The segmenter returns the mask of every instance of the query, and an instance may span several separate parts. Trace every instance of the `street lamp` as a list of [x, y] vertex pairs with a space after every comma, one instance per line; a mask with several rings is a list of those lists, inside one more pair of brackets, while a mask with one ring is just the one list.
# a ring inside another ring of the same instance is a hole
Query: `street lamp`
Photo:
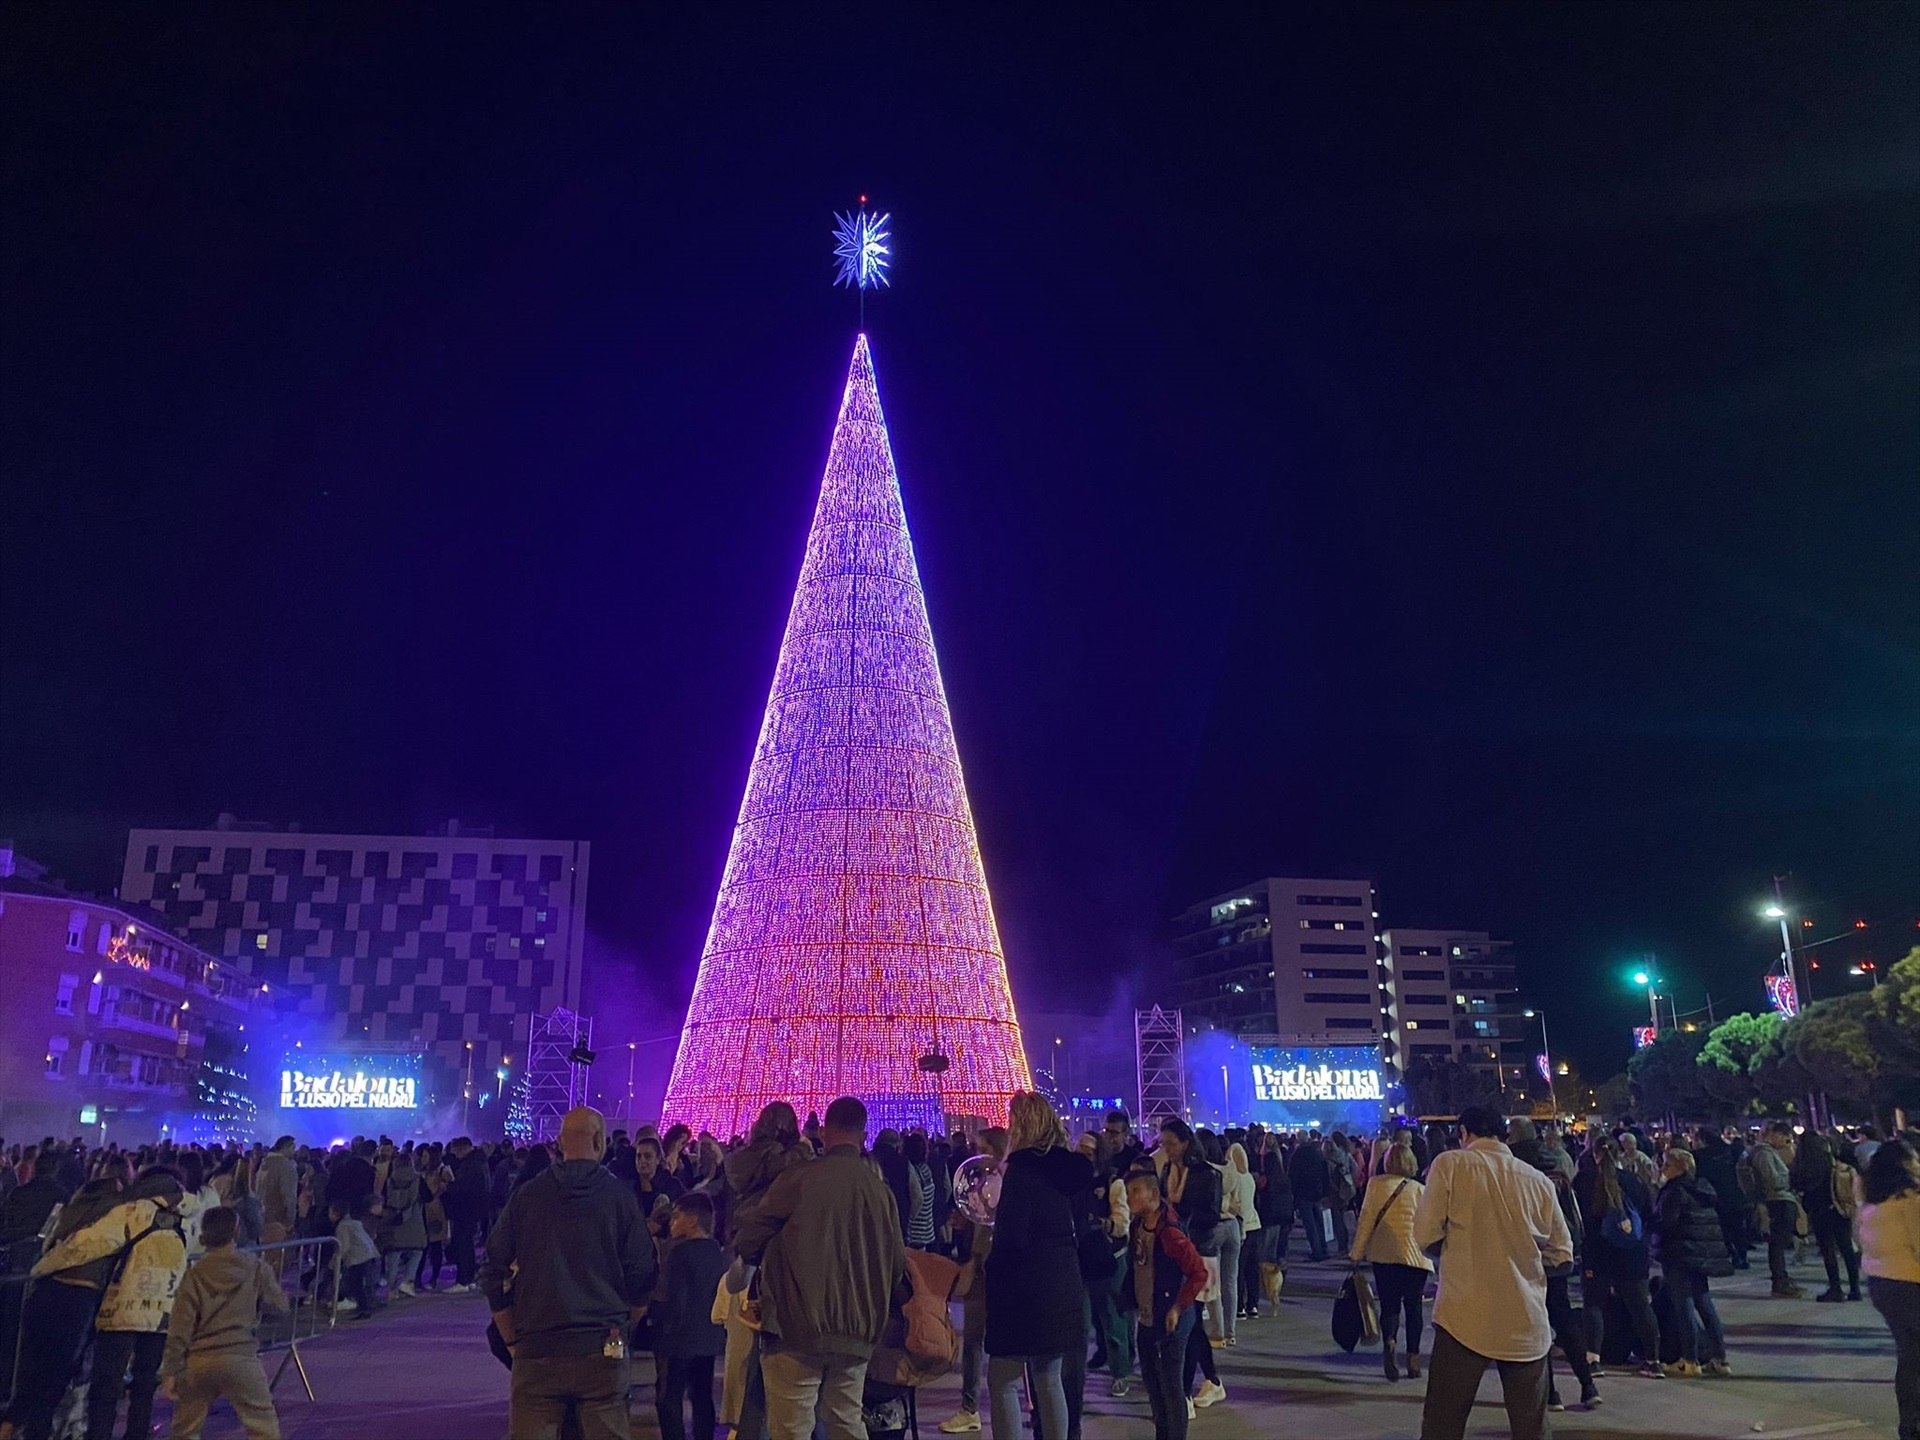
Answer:
[[1548, 1033], [1546, 1012], [1542, 1009], [1529, 1008], [1523, 1011], [1524, 1018], [1539, 1019], [1542, 1038], [1543, 1054], [1547, 1064], [1550, 1099], [1553, 1117], [1559, 1119], [1559, 1110], [1556, 1087], [1553, 1080], [1554, 1070]]
[[1648, 994], [1651, 1027], [1654, 1038], [1658, 1038], [1660, 1025], [1657, 1006], [1658, 1000], [1658, 977], [1649, 969], [1643, 968], [1636, 971], [1632, 977], [1635, 984], [1644, 987]]
[[1858, 977], [1865, 975], [1871, 978], [1873, 988], [1877, 989], [1879, 983], [1877, 965], [1871, 961], [1866, 961], [1850, 967], [1849, 972], [1851, 976]]

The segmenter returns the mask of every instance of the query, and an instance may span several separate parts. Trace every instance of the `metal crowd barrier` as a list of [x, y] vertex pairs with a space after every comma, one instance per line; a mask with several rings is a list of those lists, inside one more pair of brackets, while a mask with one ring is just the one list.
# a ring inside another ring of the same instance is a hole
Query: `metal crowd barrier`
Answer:
[[[341, 1264], [337, 1241], [331, 1236], [292, 1238], [268, 1244], [239, 1247], [242, 1253], [260, 1254], [274, 1272], [291, 1305], [284, 1315], [264, 1310], [258, 1327], [260, 1353], [285, 1352], [271, 1379], [270, 1390], [276, 1387], [290, 1364], [296, 1370], [310, 1402], [317, 1398], [299, 1347], [333, 1331], [338, 1316], [334, 1301], [340, 1290]], [[26, 1341], [23, 1314], [33, 1283], [28, 1274], [16, 1273], [0, 1276], [0, 1355], [5, 1356], [5, 1389], [0, 1394], [0, 1406], [11, 1406], [17, 1390], [20, 1364]]]
[[337, 1242], [333, 1236], [301, 1237], [242, 1247], [241, 1253], [259, 1254], [275, 1273], [291, 1305], [285, 1315], [263, 1312], [258, 1331], [261, 1353], [286, 1350], [271, 1379], [269, 1390], [275, 1389], [290, 1364], [295, 1368], [310, 1402], [317, 1397], [298, 1347], [331, 1332], [337, 1322], [336, 1300], [340, 1293], [341, 1260]]

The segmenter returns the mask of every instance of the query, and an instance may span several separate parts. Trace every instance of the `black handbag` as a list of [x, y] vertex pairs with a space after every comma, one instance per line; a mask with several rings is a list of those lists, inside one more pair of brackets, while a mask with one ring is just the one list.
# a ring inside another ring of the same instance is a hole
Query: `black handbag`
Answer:
[[1365, 1329], [1365, 1321], [1354, 1275], [1349, 1274], [1338, 1293], [1332, 1310], [1331, 1327], [1333, 1339], [1346, 1352], [1353, 1353], [1363, 1337]]

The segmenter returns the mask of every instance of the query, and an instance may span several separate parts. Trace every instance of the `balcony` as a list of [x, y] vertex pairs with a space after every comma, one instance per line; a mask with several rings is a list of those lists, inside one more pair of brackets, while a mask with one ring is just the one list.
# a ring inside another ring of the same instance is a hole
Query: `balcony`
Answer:
[[175, 1044], [187, 1037], [180, 1028], [148, 1019], [134, 1014], [103, 1007], [99, 1020], [101, 1030], [117, 1030], [132, 1034], [156, 1038]]

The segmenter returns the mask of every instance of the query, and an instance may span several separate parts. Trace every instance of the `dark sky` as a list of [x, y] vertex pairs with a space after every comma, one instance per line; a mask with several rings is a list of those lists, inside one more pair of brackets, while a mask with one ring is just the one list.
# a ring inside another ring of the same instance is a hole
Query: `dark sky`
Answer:
[[1595, 1069], [1616, 1066], [1637, 1002], [1616, 980], [1629, 950], [1657, 949], [1689, 1003], [1754, 1003], [1771, 948], [1751, 902], [1784, 870], [1828, 927], [1858, 912], [1891, 956], [1920, 917], [1920, 51], [1911, 10], [1893, 6], [1262, 7], [1198, 17], [1160, 7], [1018, 8], [576, 7], [11, 7], [4, 20], [0, 828], [83, 884], [112, 884], [128, 823], [206, 823], [220, 809], [324, 829], [423, 828], [448, 817], [594, 842], [591, 917], [607, 956], [634, 957], [668, 1007], [689, 986], [782, 627], [855, 324], [852, 300], [830, 287], [830, 212], [866, 189], [896, 217], [896, 288], [869, 307], [880, 378], [1017, 991], [1030, 1005], [1107, 1004], [1180, 906], [1261, 873], [1374, 874], [1388, 922], [1476, 925], [1516, 939], [1532, 995], [1582, 1019], [1554, 1037]]

